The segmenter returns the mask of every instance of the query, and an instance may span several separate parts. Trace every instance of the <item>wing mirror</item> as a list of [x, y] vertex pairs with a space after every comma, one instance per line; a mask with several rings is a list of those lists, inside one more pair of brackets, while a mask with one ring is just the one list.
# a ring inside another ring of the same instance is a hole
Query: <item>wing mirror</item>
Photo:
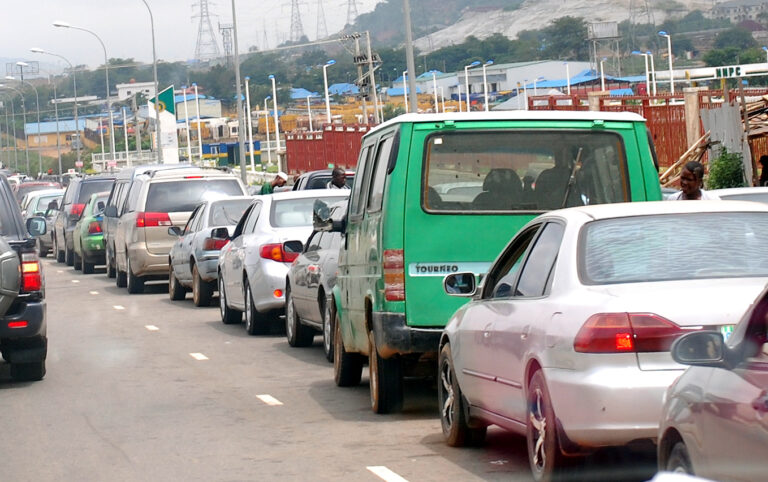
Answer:
[[344, 232], [346, 223], [346, 216], [339, 219], [337, 214], [335, 220], [333, 215], [334, 211], [338, 211], [337, 205], [332, 208], [321, 199], [315, 199], [313, 207], [313, 228], [315, 231], [338, 232]]
[[182, 229], [177, 226], [172, 226], [168, 228], [168, 234], [172, 236], [180, 237], [182, 234]]
[[443, 286], [446, 293], [451, 296], [462, 297], [472, 297], [477, 290], [476, 279], [474, 273], [468, 272], [463, 272], [461, 273], [454, 273], [445, 277], [443, 281]]
[[291, 254], [295, 254], [297, 255], [303, 252], [304, 245], [301, 241], [295, 240], [291, 240], [283, 243], [283, 249], [285, 253]]
[[675, 341], [671, 348], [671, 354], [674, 360], [679, 363], [689, 365], [698, 366], [721, 367], [725, 366], [725, 349], [723, 337], [721, 333], [712, 331], [702, 331], [687, 334], [682, 336]]
[[47, 229], [46, 221], [43, 217], [34, 216], [36, 217], [31, 217], [26, 220], [26, 226], [27, 230], [31, 236], [41, 236], [45, 234]]
[[211, 234], [211, 238], [216, 239], [229, 239], [229, 232], [227, 227], [220, 227], [212, 229]]

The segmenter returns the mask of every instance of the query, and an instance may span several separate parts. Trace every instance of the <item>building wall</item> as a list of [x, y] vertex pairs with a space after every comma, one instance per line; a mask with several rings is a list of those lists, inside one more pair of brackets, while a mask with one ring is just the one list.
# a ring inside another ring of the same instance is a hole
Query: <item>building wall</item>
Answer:
[[[220, 100], [210, 99], [199, 99], [200, 107], [200, 117], [205, 118], [217, 118], [222, 117], [222, 108]], [[197, 117], [197, 107], [194, 99], [190, 100], [187, 100], [187, 114], [190, 119]], [[185, 112], [184, 103], [183, 101], [176, 104], [176, 116], [178, 120], [185, 120]]]
[[752, 5], [719, 5], [714, 7], [712, 11], [712, 15], [714, 18], [727, 19], [734, 23], [738, 23], [747, 20], [759, 21], [758, 16], [761, 12], [768, 12], [768, 2], [756, 3]]

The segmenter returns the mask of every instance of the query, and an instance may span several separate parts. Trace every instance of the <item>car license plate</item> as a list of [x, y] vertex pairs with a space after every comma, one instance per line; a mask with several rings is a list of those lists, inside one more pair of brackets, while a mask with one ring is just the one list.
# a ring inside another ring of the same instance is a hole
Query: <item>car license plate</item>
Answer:
[[733, 333], [735, 325], [724, 325], [720, 327], [720, 331], [723, 337], [724, 341], [727, 341], [731, 334]]

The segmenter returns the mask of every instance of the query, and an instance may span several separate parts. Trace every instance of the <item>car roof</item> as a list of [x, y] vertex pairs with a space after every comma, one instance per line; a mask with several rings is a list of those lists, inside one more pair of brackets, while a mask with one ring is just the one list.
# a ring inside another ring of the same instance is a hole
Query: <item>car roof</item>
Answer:
[[712, 201], [656, 201], [621, 203], [606, 204], [576, 207], [557, 210], [546, 213], [540, 217], [558, 217], [567, 219], [587, 221], [638, 216], [673, 214], [715, 213], [726, 212], [768, 212], [768, 204], [745, 201], [731, 201], [725, 202], [714, 200]]
[[288, 191], [268, 195], [274, 200], [296, 199], [326, 197], [348, 197], [350, 192], [348, 189], [314, 189], [312, 190]]
[[[303, 173], [300, 177], [326, 176], [332, 175], [333, 169], [324, 169], [320, 170], [311, 171]], [[355, 171], [351, 169], [345, 169], [345, 174], [350, 175], [354, 175]]]
[[257, 197], [253, 196], [227, 196], [229, 197], [218, 198], [220, 199], [207, 200], [203, 202], [209, 204], [214, 204], [236, 200], [243, 200], [252, 201]]
[[768, 187], [740, 187], [736, 188], [728, 188], [712, 190], [708, 190], [707, 192], [715, 194], [719, 196], [735, 195], [740, 194], [763, 194], [768, 193]]
[[132, 167], [122, 168], [117, 174], [118, 179], [130, 179], [142, 174], [148, 174], [156, 171], [180, 169], [195, 167], [192, 164], [184, 163], [178, 164], [146, 164]]
[[146, 175], [153, 180], [160, 180], [184, 178], [188, 176], [192, 176], [206, 178], [231, 178], [238, 179], [234, 174], [216, 169], [208, 169], [192, 166], [185, 166], [184, 168], [174, 169], [152, 170], [142, 172], [138, 175]]
[[61, 188], [63, 189], [59, 189], [39, 190], [30, 192], [24, 195], [30, 199], [34, 197], [42, 196], [59, 195], [63, 195], [65, 189]]

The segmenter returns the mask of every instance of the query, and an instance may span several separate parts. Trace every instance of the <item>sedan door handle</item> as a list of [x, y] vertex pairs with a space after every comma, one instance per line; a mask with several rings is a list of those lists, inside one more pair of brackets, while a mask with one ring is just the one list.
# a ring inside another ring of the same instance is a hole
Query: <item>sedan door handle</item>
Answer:
[[764, 393], [759, 397], [752, 401], [752, 407], [759, 412], [763, 413], [768, 412], [768, 394]]

